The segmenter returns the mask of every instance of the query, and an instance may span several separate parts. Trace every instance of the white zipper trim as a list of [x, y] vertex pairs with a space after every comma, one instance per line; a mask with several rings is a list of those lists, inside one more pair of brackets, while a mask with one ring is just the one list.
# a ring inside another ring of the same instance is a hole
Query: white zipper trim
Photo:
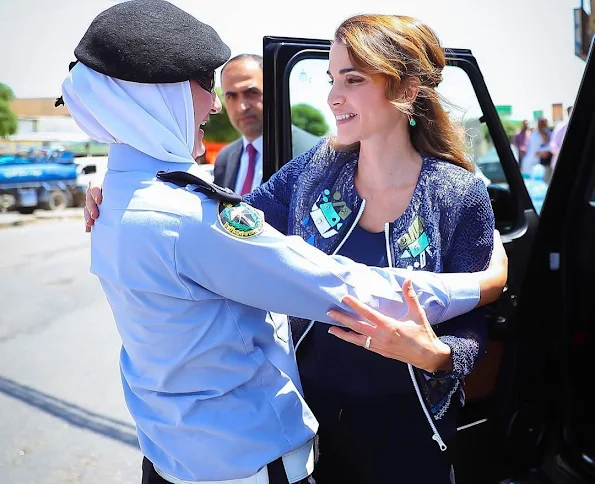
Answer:
[[[433, 433], [432, 439], [436, 441], [442, 451], [446, 451], [447, 447], [441, 437], [429, 412], [424, 401], [411, 364], [407, 364], [410, 376], [420, 404]], [[385, 238], [386, 244], [387, 260], [389, 267], [394, 267], [390, 242], [390, 223], [385, 223]]]
[[420, 404], [433, 433], [432, 440], [435, 440], [439, 446], [441, 451], [446, 451], [447, 447], [440, 435], [428, 410], [423, 399], [419, 386], [415, 377], [412, 365], [408, 363], [408, 367], [412, 382], [419, 400]]
[[385, 240], [387, 256], [388, 267], [394, 267], [393, 259], [392, 256], [392, 252], [390, 249], [390, 237], [389, 233], [390, 229], [390, 224], [386, 222], [385, 227]]
[[[348, 231], [343, 239], [331, 255], [336, 255], [355, 228], [359, 221], [363, 213], [365, 207], [366, 201], [362, 199], [362, 203], [354, 222]], [[311, 320], [308, 326], [300, 338], [295, 345], [295, 349], [294, 349], [297, 359], [297, 350], [299, 346], [312, 327], [315, 322], [314, 320]]]

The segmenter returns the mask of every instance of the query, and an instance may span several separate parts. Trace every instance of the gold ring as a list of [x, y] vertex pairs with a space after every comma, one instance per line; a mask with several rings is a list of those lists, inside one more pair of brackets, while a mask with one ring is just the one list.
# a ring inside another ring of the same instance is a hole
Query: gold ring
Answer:
[[364, 348], [368, 350], [370, 349], [371, 340], [372, 340], [371, 336], [367, 336], [365, 343]]

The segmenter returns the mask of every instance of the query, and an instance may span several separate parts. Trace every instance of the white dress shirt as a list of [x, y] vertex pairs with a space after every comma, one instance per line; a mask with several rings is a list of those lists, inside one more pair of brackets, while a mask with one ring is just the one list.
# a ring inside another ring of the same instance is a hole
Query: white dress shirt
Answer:
[[[263, 173], [262, 153], [263, 147], [263, 139], [261, 135], [251, 143], [254, 147], [256, 151], [255, 172], [251, 191], [262, 183]], [[236, 181], [235, 190], [236, 193], [241, 193], [242, 188], [247, 174], [248, 164], [248, 155], [246, 147], [250, 142], [244, 137], [242, 137], [243, 143], [243, 150], [240, 159], [240, 164]]]

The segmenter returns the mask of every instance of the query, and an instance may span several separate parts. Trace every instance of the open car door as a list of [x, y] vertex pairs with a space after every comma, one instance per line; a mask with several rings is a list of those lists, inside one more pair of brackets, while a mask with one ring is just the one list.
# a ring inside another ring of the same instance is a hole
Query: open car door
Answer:
[[541, 213], [541, 217], [527, 272], [520, 295], [518, 308], [520, 325], [517, 329], [522, 352], [528, 349], [528, 355], [522, 359], [531, 359], [534, 354], [544, 357], [544, 350], [533, 353], [535, 345], [529, 341], [537, 341], [545, 350], [545, 361], [533, 366], [529, 363], [518, 369], [528, 373], [518, 379], [519, 390], [512, 393], [520, 405], [530, 405], [536, 397], [548, 402], [548, 407], [536, 406], [539, 410], [549, 412], [541, 416], [535, 434], [541, 436], [551, 452], [542, 464], [538, 474], [546, 476], [551, 482], [567, 482], [578, 483], [595, 482], [595, 417], [593, 411], [588, 372], [595, 354], [595, 306], [592, 301], [595, 291], [595, 54], [592, 43], [582, 80], [556, 166]]
[[[556, 435], [561, 400], [570, 399], [569, 389], [586, 392], [590, 373], [586, 356], [594, 343], [587, 327], [595, 312], [588, 305], [588, 291], [595, 289], [595, 206], [583, 200], [592, 196], [595, 135], [593, 121], [595, 93], [592, 89], [589, 107], [577, 106], [573, 119], [574, 127], [580, 123], [577, 118], [589, 119], [589, 129], [570, 131], [560, 157], [560, 166], [543, 209], [543, 222], [538, 230], [539, 220], [527, 191], [515, 156], [484, 82], [476, 60], [469, 50], [446, 49], [447, 64], [438, 90], [452, 105], [445, 106], [449, 113], [463, 123], [467, 132], [470, 156], [475, 160], [478, 174], [488, 186], [496, 221], [509, 257], [509, 276], [506, 290], [499, 300], [488, 307], [489, 340], [487, 353], [465, 381], [466, 404], [461, 412], [454, 455], [458, 483], [491, 483], [531, 473], [545, 464]], [[264, 37], [264, 181], [290, 159], [313, 146], [322, 135], [334, 134], [334, 118], [326, 103], [329, 90], [327, 71], [330, 42], [325, 40]], [[581, 370], [562, 387], [556, 386], [556, 378], [562, 372], [561, 361], [570, 366], [579, 358]], [[581, 440], [580, 422], [567, 422], [573, 445], [586, 446]], [[574, 347], [565, 360], [557, 359], [567, 343], [584, 343], [589, 337], [591, 345], [582, 347], [583, 354]], [[581, 164], [579, 145], [581, 139], [591, 147], [591, 164]], [[590, 282], [588, 287], [574, 279], [568, 284], [571, 268]], [[567, 304], [579, 295], [583, 295], [584, 307], [578, 319], [576, 304]], [[314, 126], [304, 125], [303, 112], [309, 109], [311, 119]], [[573, 253], [564, 258], [564, 244], [573, 245]], [[577, 225], [585, 231], [583, 236], [577, 234]], [[569, 193], [577, 198], [570, 204]], [[595, 86], [594, 72], [589, 80]], [[580, 411], [587, 413], [586, 405]]]

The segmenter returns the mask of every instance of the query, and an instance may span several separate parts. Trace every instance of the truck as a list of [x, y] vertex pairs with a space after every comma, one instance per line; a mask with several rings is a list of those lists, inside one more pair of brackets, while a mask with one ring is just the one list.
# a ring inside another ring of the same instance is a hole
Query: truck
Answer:
[[36, 209], [55, 210], [62, 210], [73, 205], [73, 202], [81, 188], [77, 187], [78, 166], [74, 161], [74, 154], [62, 150], [32, 151], [25, 154], [6, 155], [0, 156], [0, 207], [15, 210], [21, 213], [30, 214]]
[[89, 156], [75, 157], [74, 161], [77, 167], [77, 178], [73, 194], [73, 206], [84, 206], [85, 202], [86, 189], [89, 185], [100, 186], [107, 170], [108, 155], [104, 156]]

